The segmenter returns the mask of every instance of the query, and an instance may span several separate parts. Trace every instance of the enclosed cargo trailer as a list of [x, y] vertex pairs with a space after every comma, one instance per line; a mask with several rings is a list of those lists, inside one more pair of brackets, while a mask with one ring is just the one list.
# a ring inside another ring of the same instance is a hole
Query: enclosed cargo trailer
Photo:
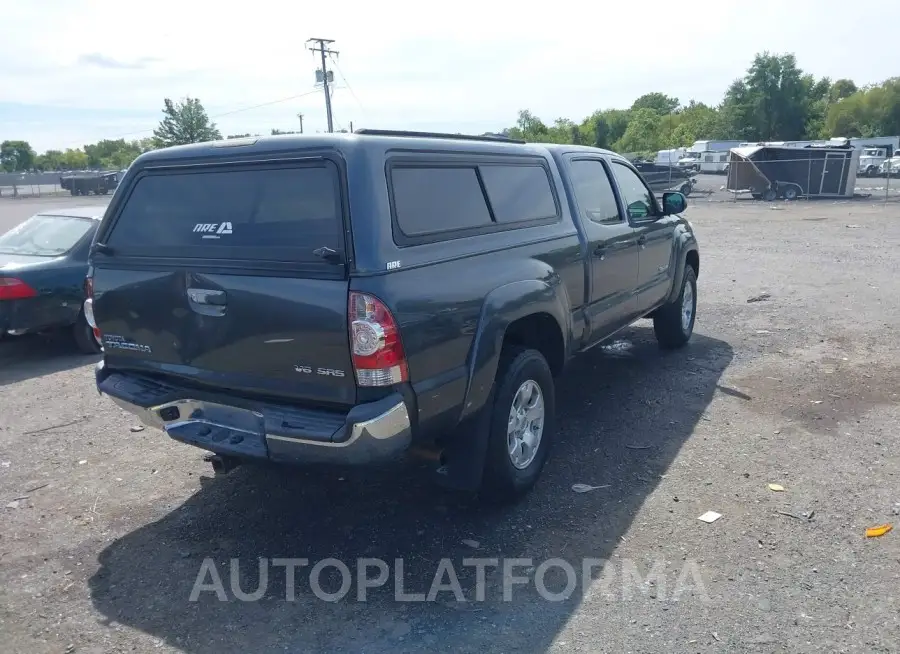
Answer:
[[770, 201], [780, 198], [791, 200], [801, 197], [852, 197], [854, 193], [859, 162], [860, 150], [848, 145], [842, 146], [811, 145], [806, 147], [774, 146], [755, 146], [735, 148], [731, 150], [726, 188], [733, 193], [750, 192], [754, 198]]

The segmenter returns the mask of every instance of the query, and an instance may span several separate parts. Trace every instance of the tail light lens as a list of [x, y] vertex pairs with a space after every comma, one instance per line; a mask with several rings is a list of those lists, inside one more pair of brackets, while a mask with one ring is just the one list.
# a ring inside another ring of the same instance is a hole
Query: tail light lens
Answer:
[[85, 278], [84, 287], [85, 299], [83, 307], [85, 318], [87, 322], [91, 327], [95, 337], [99, 341], [101, 338], [101, 333], [97, 325], [93, 309], [93, 278], [89, 276]]
[[408, 381], [408, 369], [398, 327], [391, 313], [381, 301], [370, 295], [355, 292], [351, 292], [349, 296], [348, 314], [349, 318], [352, 359], [358, 385], [365, 387], [381, 387]]
[[20, 279], [12, 277], [0, 277], [0, 301], [5, 300], [15, 300], [31, 298], [38, 295], [35, 289]]

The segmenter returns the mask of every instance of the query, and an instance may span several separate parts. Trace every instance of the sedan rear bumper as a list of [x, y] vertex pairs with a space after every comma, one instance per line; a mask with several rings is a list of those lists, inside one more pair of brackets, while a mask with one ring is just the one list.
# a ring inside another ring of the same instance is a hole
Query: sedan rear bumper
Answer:
[[65, 327], [72, 324], [77, 314], [77, 309], [73, 312], [67, 309], [65, 303], [59, 302], [48, 303], [42, 298], [26, 298], [22, 299], [0, 301], [0, 335], [6, 334], [19, 335]]

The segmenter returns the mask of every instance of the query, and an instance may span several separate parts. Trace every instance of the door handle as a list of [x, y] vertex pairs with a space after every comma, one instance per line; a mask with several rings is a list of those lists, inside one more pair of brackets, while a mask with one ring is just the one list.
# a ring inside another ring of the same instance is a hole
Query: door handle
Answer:
[[189, 288], [187, 291], [189, 299], [193, 302], [201, 305], [224, 306], [227, 304], [227, 298], [225, 292], [220, 290], [201, 289], [195, 288]]

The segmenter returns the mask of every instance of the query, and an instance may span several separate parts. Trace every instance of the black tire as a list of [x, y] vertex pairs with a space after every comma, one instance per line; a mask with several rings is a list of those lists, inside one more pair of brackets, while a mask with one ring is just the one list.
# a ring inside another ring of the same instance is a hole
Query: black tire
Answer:
[[764, 201], [771, 202], [777, 199], [777, 193], [774, 188], [770, 188], [763, 193], [762, 198]]
[[799, 190], [794, 186], [789, 186], [785, 188], [783, 196], [785, 200], [790, 201], [796, 200], [799, 195]]
[[[660, 346], [665, 349], [677, 349], [687, 344], [692, 335], [696, 318], [697, 292], [697, 284], [695, 270], [687, 264], [679, 295], [673, 301], [664, 305], [654, 313], [653, 318], [655, 335]], [[691, 309], [690, 318], [686, 326], [683, 320], [683, 306], [687, 287], [690, 287], [690, 299]]]
[[83, 312], [79, 314], [78, 318], [72, 327], [72, 336], [79, 351], [85, 354], [99, 354], [101, 351], [101, 347], [94, 335], [93, 330], [87, 322]]
[[687, 183], [685, 183], [679, 188], [679, 192], [681, 192], [685, 197], [689, 196], [693, 188], [691, 184]]
[[[553, 376], [544, 356], [538, 350], [507, 346], [502, 351], [495, 381], [484, 473], [480, 491], [480, 500], [490, 503], [509, 503], [521, 497], [534, 486], [543, 468], [551, 447], [555, 428], [555, 393]], [[533, 458], [523, 469], [514, 465], [508, 448], [508, 429], [513, 402], [519, 391], [529, 381], [534, 382], [540, 390], [544, 408], [543, 425], [539, 441]]]

